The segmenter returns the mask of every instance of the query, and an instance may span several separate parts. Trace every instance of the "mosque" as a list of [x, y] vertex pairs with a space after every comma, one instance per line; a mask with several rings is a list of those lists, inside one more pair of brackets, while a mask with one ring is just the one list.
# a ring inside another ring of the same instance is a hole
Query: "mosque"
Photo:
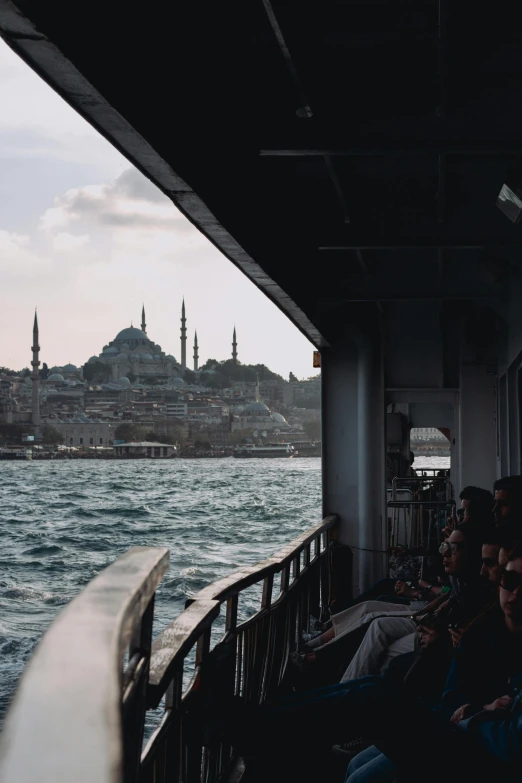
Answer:
[[130, 386], [128, 375], [132, 374], [138, 382], [168, 382], [183, 375], [183, 368], [171, 354], [166, 354], [161, 347], [149, 338], [146, 331], [145, 310], [143, 306], [141, 329], [132, 325], [120, 331], [113, 341], [104, 346], [102, 352], [97, 356], [92, 356], [87, 363], [99, 362], [108, 366], [110, 375], [109, 380]]
[[[176, 383], [176, 378], [181, 380], [187, 367], [187, 336], [185, 303], [183, 299], [181, 314], [181, 362], [177, 361], [173, 355], [165, 353], [159, 345], [150, 340], [147, 331], [144, 305], [142, 309], [141, 329], [131, 325], [118, 333], [113, 341], [104, 346], [101, 353], [90, 358], [87, 363], [101, 363], [106, 365], [109, 371], [107, 380], [123, 386], [130, 386], [129, 375], [134, 376], [137, 383]], [[194, 338], [193, 368], [197, 373], [199, 364], [199, 349], [196, 331]], [[237, 364], [237, 344], [236, 331], [234, 326], [232, 349], [232, 359]], [[72, 365], [66, 365], [59, 374], [65, 377], [69, 373], [78, 370]]]

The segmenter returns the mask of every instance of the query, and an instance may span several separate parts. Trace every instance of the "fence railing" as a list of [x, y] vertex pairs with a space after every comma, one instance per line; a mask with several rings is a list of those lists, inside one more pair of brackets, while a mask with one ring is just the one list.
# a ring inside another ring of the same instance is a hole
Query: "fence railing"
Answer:
[[38, 645], [25, 671], [8, 715], [0, 743], [0, 780], [4, 783], [115, 783], [135, 780], [139, 772], [147, 692], [155, 590], [168, 566], [168, 549], [135, 546], [101, 573], [60, 614]]
[[442, 529], [447, 525], [453, 509], [452, 486], [449, 478], [437, 476], [416, 476], [418, 477], [393, 478], [392, 487], [388, 489], [388, 524], [389, 528], [388, 543], [389, 547], [400, 547], [420, 549], [427, 551], [433, 544], [440, 542]]
[[[246, 567], [205, 588], [189, 601], [187, 608], [153, 643], [150, 674], [150, 703], [153, 708], [163, 699], [164, 717], [146, 746], [142, 759], [142, 780], [151, 783], [198, 781], [212, 783], [222, 777], [231, 763], [232, 748], [212, 734], [212, 715], [219, 716], [220, 708], [233, 696], [240, 697], [246, 702], [259, 703], [277, 691], [283, 681], [290, 654], [297, 646], [301, 632], [308, 629], [310, 616], [321, 617], [329, 601], [330, 572], [328, 554], [332, 530], [337, 523], [337, 517], [332, 516], [304, 533], [271, 557], [257, 565]], [[240, 617], [239, 604], [242, 593], [254, 586], [259, 586], [257, 611], [245, 620]], [[225, 610], [223, 636], [212, 650], [210, 643], [212, 629], [222, 606]], [[189, 653], [196, 646], [195, 668], [190, 684], [184, 688], [183, 667]]]
[[[0, 779], [5, 783], [215, 783], [232, 764], [232, 748], [223, 741], [213, 724], [227, 700], [238, 696], [246, 702], [259, 703], [279, 689], [287, 669], [290, 652], [296, 648], [301, 632], [308, 629], [310, 616], [321, 618], [329, 601], [330, 580], [329, 551], [337, 518], [333, 515], [301, 535], [267, 560], [239, 571], [203, 589], [187, 603], [187, 607], [151, 644], [155, 590], [168, 564], [168, 549], [136, 546], [103, 571], [58, 617], [37, 647], [25, 671], [10, 710], [0, 744]], [[255, 612], [245, 618], [240, 601], [250, 589], [258, 592]], [[157, 717], [162, 712], [143, 751], [143, 740], [147, 714]], [[221, 638], [212, 647], [217, 632]]]

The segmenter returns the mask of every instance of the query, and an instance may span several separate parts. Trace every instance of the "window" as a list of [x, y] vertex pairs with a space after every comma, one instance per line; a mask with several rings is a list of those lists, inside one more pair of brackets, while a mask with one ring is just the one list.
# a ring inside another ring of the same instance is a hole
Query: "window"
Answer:
[[93, 438], [91, 437], [89, 442], [91, 446], [92, 444], [93, 446]]
[[83, 438], [80, 438], [79, 441], [80, 445], [83, 445]]
[[99, 445], [102, 445], [103, 443], [103, 438], [100, 437], [99, 440]]
[[69, 444], [72, 445], [73, 443], [73, 439], [71, 436], [69, 439]]

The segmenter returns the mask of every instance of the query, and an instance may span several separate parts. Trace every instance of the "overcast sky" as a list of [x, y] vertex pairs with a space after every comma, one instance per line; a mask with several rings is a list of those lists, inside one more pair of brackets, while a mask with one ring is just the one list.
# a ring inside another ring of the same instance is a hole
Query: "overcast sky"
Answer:
[[33, 313], [37, 305], [40, 328], [41, 360], [52, 366], [71, 362], [80, 366], [132, 322], [138, 326], [143, 301], [146, 309], [148, 336], [180, 360], [179, 321], [182, 296], [185, 296], [189, 342], [197, 328], [201, 364], [208, 358], [224, 359], [230, 357], [234, 322], [237, 329], [239, 359], [245, 363], [264, 363], [287, 378], [289, 370], [299, 377], [312, 376], [312, 346], [284, 315], [192, 226], [164, 196], [17, 57], [0, 39], [0, 355], [0, 364], [19, 370], [30, 363]]

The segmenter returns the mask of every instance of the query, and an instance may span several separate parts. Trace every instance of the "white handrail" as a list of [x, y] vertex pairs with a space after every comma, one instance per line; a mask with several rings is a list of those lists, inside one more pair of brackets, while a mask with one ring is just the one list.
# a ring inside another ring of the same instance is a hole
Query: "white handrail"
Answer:
[[98, 576], [61, 613], [40, 642], [27, 666], [8, 716], [0, 744], [0, 780], [4, 783], [119, 783], [122, 779], [122, 745], [121, 712], [123, 656], [133, 633], [140, 625], [143, 616], [168, 565], [169, 555], [167, 548], [133, 547]]

